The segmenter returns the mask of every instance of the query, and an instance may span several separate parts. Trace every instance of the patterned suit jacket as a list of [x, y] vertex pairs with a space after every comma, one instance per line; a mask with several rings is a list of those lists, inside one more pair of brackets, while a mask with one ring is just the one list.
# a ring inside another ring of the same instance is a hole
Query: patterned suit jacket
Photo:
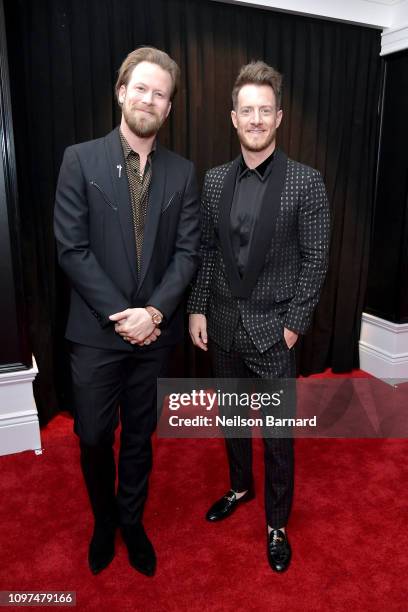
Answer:
[[282, 339], [284, 326], [302, 335], [309, 327], [327, 269], [329, 244], [329, 207], [324, 183], [318, 171], [290, 159], [282, 151], [277, 150], [272, 161], [273, 166], [252, 240], [247, 266], [242, 278], [238, 270], [232, 247], [230, 229], [230, 212], [240, 156], [233, 161], [210, 170], [206, 173], [201, 202], [202, 232], [200, 253], [201, 264], [192, 287], [188, 303], [188, 312], [206, 314], [209, 337], [226, 350], [230, 349], [234, 333], [239, 317], [259, 352], [263, 352]]

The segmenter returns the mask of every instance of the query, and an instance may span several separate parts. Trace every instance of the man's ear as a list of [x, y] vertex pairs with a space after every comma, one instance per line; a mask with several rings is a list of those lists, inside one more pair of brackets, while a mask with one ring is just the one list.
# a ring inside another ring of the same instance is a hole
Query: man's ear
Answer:
[[169, 100], [168, 108], [166, 114], [165, 118], [166, 117], [167, 118], [170, 112], [172, 106], [172, 102], [170, 101]]
[[237, 111], [233, 110], [231, 112], [231, 119], [234, 126], [237, 130], [237, 119], [236, 112]]
[[281, 109], [277, 111], [277, 113], [276, 128], [278, 128], [279, 127], [283, 117], [283, 113], [282, 109]]
[[122, 84], [119, 90], [118, 95], [118, 99], [120, 104], [123, 104], [126, 93], [126, 86], [123, 84]]

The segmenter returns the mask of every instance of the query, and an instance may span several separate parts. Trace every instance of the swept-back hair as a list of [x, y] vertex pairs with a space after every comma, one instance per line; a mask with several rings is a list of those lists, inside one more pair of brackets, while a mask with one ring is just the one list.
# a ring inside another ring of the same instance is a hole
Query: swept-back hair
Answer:
[[263, 85], [269, 85], [274, 92], [276, 101], [277, 110], [281, 109], [282, 89], [282, 74], [264, 62], [259, 60], [245, 65], [241, 68], [233, 87], [232, 94], [232, 98], [233, 108], [236, 110], [239, 91], [244, 86], [248, 84]]
[[141, 47], [128, 54], [119, 69], [118, 76], [115, 86], [115, 92], [118, 103], [121, 107], [119, 100], [119, 90], [122, 85], [127, 86], [134, 68], [140, 63], [144, 61], [156, 64], [169, 73], [172, 81], [172, 87], [170, 97], [172, 99], [176, 93], [180, 72], [178, 65], [167, 53], [153, 47]]

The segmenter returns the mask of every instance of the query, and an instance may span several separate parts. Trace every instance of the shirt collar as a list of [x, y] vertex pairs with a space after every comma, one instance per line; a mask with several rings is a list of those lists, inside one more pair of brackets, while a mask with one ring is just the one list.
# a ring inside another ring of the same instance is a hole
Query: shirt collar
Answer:
[[[123, 151], [125, 159], [127, 159], [130, 154], [133, 153], [140, 155], [135, 151], [133, 150], [126, 139], [122, 133], [121, 129], [119, 127], [119, 133]], [[148, 156], [149, 160], [151, 158], [156, 150], [156, 139], [153, 143], [152, 148]]]
[[273, 159], [275, 154], [276, 149], [260, 164], [253, 169], [249, 169], [241, 153], [240, 168], [238, 178], [239, 180], [252, 171], [255, 173], [262, 182], [266, 180], [270, 173]]

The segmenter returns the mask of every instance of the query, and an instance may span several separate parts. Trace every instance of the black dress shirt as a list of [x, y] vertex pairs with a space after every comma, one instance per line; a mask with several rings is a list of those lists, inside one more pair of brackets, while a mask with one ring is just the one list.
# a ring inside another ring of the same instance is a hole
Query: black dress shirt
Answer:
[[253, 237], [254, 230], [259, 217], [260, 210], [263, 198], [269, 178], [272, 173], [274, 152], [254, 169], [249, 169], [242, 156], [239, 169], [237, 175], [230, 215], [230, 226], [232, 246], [234, 254], [241, 277], [243, 276], [247, 263]]

